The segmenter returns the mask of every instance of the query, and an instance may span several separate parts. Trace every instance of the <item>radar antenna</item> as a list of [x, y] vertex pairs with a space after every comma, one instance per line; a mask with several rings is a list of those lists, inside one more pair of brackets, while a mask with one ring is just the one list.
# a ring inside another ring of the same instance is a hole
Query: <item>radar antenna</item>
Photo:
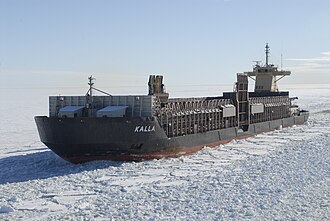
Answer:
[[261, 61], [256, 60], [251, 62], [255, 62], [256, 64], [254, 65], [259, 67], [261, 63]]

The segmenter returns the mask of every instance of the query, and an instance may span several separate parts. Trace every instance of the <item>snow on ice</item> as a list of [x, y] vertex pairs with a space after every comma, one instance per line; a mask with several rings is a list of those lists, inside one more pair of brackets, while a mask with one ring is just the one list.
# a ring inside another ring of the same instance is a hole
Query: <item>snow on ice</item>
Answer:
[[[8, 116], [2, 123], [0, 129], [0, 220], [202, 220], [328, 220], [330, 216], [330, 86], [307, 91], [302, 88], [290, 89], [292, 95], [300, 97], [299, 105], [311, 111], [311, 117], [306, 125], [288, 128], [263, 134], [243, 140], [234, 141], [216, 148], [206, 148], [191, 156], [174, 159], [164, 159], [135, 163], [103, 161], [74, 165], [62, 160], [40, 143], [33, 121], [33, 116], [42, 112], [47, 113], [47, 94], [33, 91], [33, 96], [25, 91], [12, 91], [11, 100], [7, 94], [3, 99], [5, 103], [0, 109], [1, 116]], [[4, 107], [11, 106], [11, 111]], [[27, 97], [35, 97], [32, 101]]]

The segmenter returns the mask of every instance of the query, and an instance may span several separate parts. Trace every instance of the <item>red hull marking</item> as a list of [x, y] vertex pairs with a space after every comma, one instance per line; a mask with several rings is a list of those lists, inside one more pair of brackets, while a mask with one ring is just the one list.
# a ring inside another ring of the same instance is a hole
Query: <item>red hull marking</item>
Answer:
[[105, 155], [83, 156], [68, 157], [62, 157], [66, 160], [75, 164], [82, 163], [90, 161], [98, 160], [102, 160], [125, 161], [139, 161], [155, 159], [172, 158], [176, 158], [178, 157], [191, 155], [197, 152], [207, 146], [213, 148], [219, 146], [219, 145], [228, 143], [233, 140], [237, 140], [244, 139], [263, 133], [273, 131], [272, 130], [268, 131], [263, 131], [263, 132], [246, 135], [233, 138], [234, 139], [221, 140], [214, 142], [206, 144], [196, 146], [192, 147], [185, 147], [181, 148], [171, 147], [170, 150], [166, 150], [157, 152], [139, 154]]

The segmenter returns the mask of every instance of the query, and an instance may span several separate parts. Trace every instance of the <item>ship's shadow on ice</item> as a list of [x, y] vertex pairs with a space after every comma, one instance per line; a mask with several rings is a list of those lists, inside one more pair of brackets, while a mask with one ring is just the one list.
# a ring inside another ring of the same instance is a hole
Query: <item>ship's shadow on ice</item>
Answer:
[[63, 160], [50, 151], [44, 151], [46, 152], [41, 152], [29, 154], [24, 155], [12, 156], [5, 158], [0, 159], [0, 184], [22, 182], [40, 179], [44, 179], [71, 174], [74, 174], [82, 172], [111, 167], [116, 167], [120, 166], [123, 162], [105, 161], [98, 161], [90, 162], [82, 164], [72, 164]]

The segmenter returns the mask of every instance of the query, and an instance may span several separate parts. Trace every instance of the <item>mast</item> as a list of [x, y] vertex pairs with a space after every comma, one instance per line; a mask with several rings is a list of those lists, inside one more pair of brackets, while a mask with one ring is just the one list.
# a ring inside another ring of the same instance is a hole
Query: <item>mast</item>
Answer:
[[104, 94], [109, 95], [107, 96], [112, 96], [111, 94], [101, 90], [94, 87], [93, 88], [94, 82], [92, 81], [96, 80], [92, 75], [87, 79], [89, 80], [88, 82], [89, 88], [85, 96], [86, 98], [86, 107], [88, 110], [88, 116], [92, 116], [93, 112], [93, 90], [95, 90]]
[[92, 116], [93, 108], [93, 84], [94, 86], [93, 80], [95, 80], [92, 75], [87, 79], [89, 80], [88, 85], [89, 85], [89, 89], [86, 94], [86, 106], [88, 110], [88, 116]]
[[270, 66], [268, 65], [268, 61], [270, 50], [270, 48], [267, 42], [266, 45], [265, 49], [266, 57], [266, 66]]
[[89, 89], [87, 93], [89, 93], [89, 97], [90, 95], [92, 98], [92, 94], [93, 84], [94, 86], [93, 80], [95, 80], [95, 78], [93, 78], [92, 74], [88, 79], [89, 81], [88, 86], [89, 84]]

